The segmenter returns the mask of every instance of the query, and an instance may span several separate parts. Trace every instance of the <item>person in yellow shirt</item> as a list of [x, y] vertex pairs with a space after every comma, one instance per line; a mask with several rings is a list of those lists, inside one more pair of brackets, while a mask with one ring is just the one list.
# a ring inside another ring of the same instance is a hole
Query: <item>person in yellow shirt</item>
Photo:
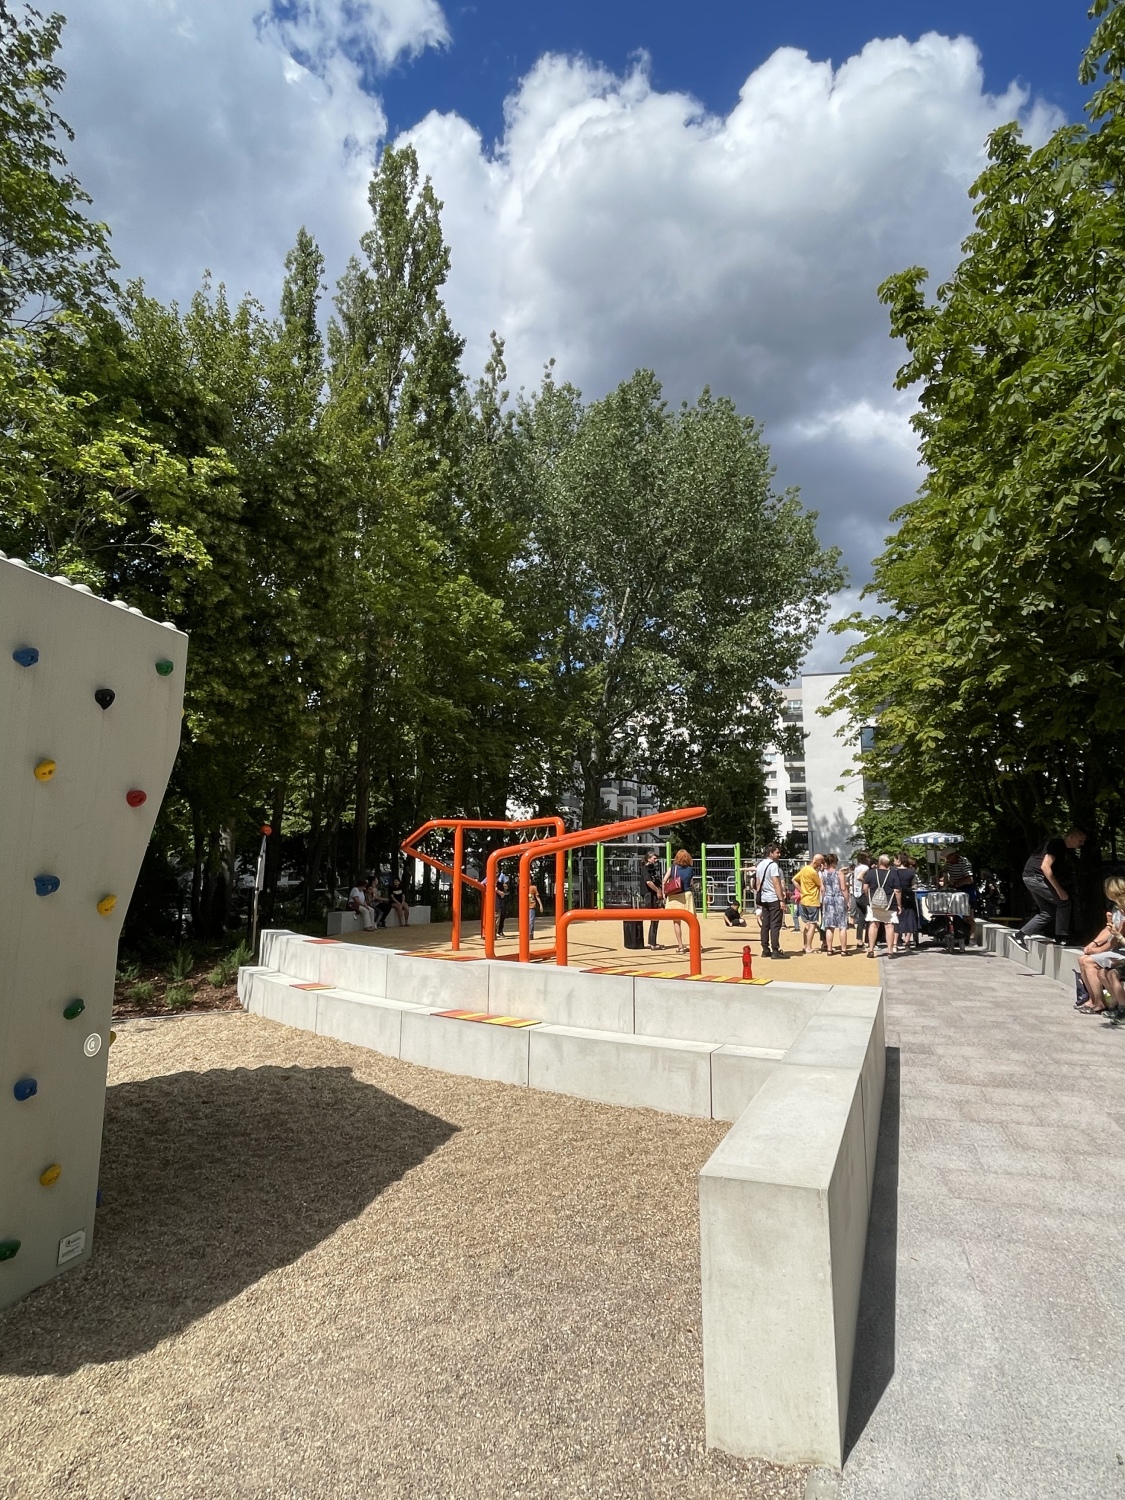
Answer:
[[822, 893], [822, 882], [821, 871], [824, 865], [823, 855], [817, 854], [795, 874], [794, 882], [800, 894], [799, 915], [801, 925], [804, 954], [812, 952], [820, 924]]

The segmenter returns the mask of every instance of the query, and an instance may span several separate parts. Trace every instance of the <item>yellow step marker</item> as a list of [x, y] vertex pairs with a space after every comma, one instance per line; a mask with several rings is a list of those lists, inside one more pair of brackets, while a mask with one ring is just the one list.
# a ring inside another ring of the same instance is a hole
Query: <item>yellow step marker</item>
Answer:
[[50, 759], [44, 759], [37, 764], [34, 769], [35, 778], [43, 782], [49, 781], [54, 775], [57, 768], [55, 760]]

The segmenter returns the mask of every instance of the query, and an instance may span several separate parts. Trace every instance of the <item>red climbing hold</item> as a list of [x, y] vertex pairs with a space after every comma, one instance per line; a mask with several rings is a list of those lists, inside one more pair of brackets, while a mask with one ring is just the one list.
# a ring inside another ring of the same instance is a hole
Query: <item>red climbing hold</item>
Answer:
[[133, 808], [139, 807], [145, 803], [147, 799], [147, 795], [143, 790], [137, 789], [127, 791], [126, 800], [129, 806]]

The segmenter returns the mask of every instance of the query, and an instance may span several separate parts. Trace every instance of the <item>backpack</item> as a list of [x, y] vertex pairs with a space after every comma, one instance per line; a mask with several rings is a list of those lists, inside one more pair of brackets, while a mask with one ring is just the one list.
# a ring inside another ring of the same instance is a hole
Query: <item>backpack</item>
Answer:
[[[876, 875], [876, 884], [872, 891], [869, 905], [872, 913], [890, 912], [891, 906], [889, 884], [891, 871], [879, 871]], [[879, 884], [879, 874], [886, 875], [888, 884]]]

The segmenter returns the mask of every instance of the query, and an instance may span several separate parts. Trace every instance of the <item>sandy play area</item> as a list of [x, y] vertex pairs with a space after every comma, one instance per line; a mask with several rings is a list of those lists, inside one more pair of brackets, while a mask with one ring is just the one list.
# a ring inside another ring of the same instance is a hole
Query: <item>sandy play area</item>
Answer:
[[[432, 1072], [238, 1012], [122, 1022], [113, 1048], [94, 1260], [0, 1314], [0, 1495], [95, 1500], [313, 1500], [410, 1496], [414, 1500], [501, 1500], [505, 1497], [801, 1497], [806, 1477], [704, 1450], [695, 1175], [727, 1127], [706, 1121], [611, 1107]], [[831, 960], [851, 977], [864, 960]]]

